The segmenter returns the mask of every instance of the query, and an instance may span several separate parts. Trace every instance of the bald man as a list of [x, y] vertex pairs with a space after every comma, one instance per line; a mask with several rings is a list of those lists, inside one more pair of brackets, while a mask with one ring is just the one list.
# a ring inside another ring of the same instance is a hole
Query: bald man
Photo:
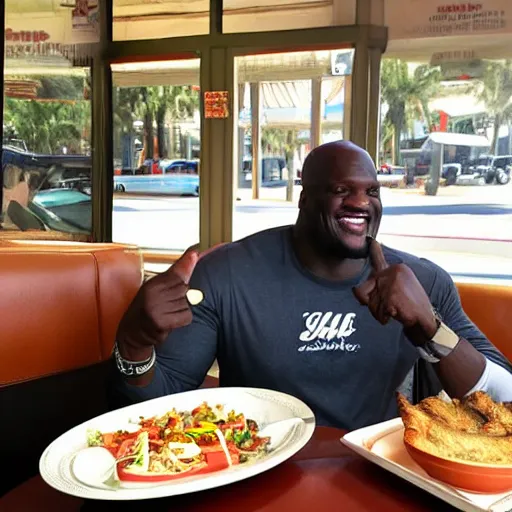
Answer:
[[[454, 397], [461, 397], [476, 389], [485, 390], [498, 400], [512, 401], [512, 369], [509, 363], [464, 314], [455, 286], [448, 274], [431, 262], [380, 245], [375, 241], [382, 214], [379, 183], [373, 161], [366, 152], [347, 141], [322, 145], [310, 153], [303, 167], [303, 186], [296, 225], [267, 230], [223, 246], [200, 258], [196, 251], [190, 250], [169, 270], [144, 284], [120, 323], [114, 355], [115, 364], [113, 391], [120, 405], [198, 388], [216, 358], [219, 364], [221, 385], [258, 387], [281, 391], [302, 399], [313, 409], [318, 423], [351, 430], [397, 416], [395, 393], [398, 388], [415, 401], [443, 390]], [[185, 296], [189, 286], [204, 291], [204, 301], [192, 307]]]

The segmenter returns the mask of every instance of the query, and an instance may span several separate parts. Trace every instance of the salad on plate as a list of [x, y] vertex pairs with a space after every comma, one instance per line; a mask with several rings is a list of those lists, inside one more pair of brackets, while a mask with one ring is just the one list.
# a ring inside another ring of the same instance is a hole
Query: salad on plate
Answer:
[[226, 413], [223, 405], [212, 405], [204, 402], [190, 412], [181, 412], [173, 409], [163, 415], [149, 418], [140, 417], [139, 421], [135, 423], [135, 429], [103, 433], [97, 430], [88, 430], [87, 441], [89, 447], [102, 447], [109, 451], [115, 459], [117, 476], [120, 481], [149, 483], [160, 482], [198, 474], [209, 473], [255, 460], [269, 451], [270, 437], [260, 437], [258, 423], [233, 410]]

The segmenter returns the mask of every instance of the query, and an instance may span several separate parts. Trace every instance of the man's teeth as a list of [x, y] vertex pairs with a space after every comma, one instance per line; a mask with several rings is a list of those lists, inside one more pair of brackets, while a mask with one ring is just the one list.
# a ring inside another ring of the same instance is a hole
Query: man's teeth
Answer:
[[344, 222], [351, 223], [351, 224], [360, 225], [366, 222], [366, 218], [360, 217], [343, 217], [340, 219]]

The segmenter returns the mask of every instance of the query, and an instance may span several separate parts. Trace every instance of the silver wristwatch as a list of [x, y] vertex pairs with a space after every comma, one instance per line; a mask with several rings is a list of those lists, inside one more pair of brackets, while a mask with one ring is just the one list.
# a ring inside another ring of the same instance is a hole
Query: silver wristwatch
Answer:
[[116, 342], [114, 346], [114, 357], [117, 369], [123, 375], [127, 377], [132, 377], [134, 378], [139, 377], [149, 372], [153, 367], [156, 361], [156, 353], [154, 347], [152, 349], [152, 354], [148, 359], [141, 361], [130, 361], [122, 357], [120, 353]]
[[450, 329], [447, 325], [443, 323], [439, 314], [434, 308], [433, 312], [437, 322], [438, 328], [431, 340], [427, 340], [423, 345], [416, 346], [419, 352], [421, 357], [428, 362], [433, 363], [438, 363], [443, 358], [449, 355], [454, 350], [460, 339], [458, 335]]

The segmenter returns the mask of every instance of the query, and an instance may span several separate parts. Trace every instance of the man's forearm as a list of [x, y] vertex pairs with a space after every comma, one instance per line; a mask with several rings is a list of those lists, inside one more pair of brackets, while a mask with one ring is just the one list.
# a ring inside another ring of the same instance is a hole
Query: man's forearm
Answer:
[[483, 374], [486, 366], [486, 360], [485, 356], [475, 349], [466, 339], [461, 339], [451, 353], [434, 366], [445, 391], [453, 398], [462, 398], [476, 385]]

